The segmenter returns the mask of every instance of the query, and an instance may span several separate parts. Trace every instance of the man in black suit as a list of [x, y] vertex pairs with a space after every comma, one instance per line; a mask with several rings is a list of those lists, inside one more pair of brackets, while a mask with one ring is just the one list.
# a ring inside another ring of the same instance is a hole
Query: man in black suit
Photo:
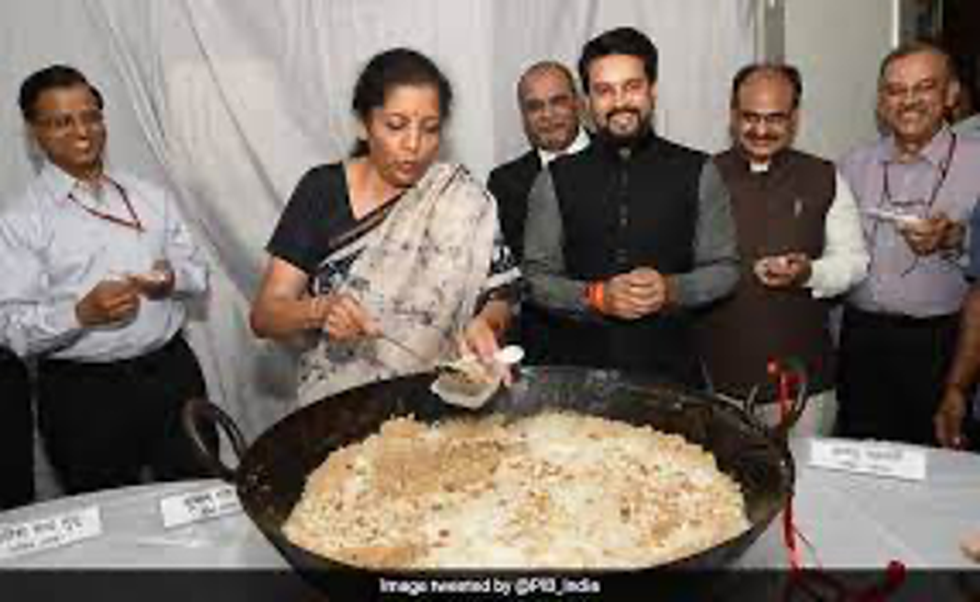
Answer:
[[[508, 245], [519, 261], [523, 257], [524, 229], [528, 194], [542, 167], [559, 155], [576, 152], [588, 145], [589, 140], [581, 126], [582, 103], [571, 71], [559, 62], [543, 61], [533, 65], [524, 72], [517, 85], [517, 96], [525, 133], [532, 148], [520, 156], [495, 168], [489, 176], [488, 187], [498, 202], [502, 231]], [[517, 335], [527, 352], [527, 363], [547, 363], [547, 351], [544, 347], [548, 317], [545, 313], [526, 304], [522, 309]]]
[[490, 174], [488, 186], [498, 202], [503, 231], [507, 244], [519, 260], [522, 256], [524, 222], [527, 206], [527, 197], [534, 181], [543, 166], [559, 155], [580, 150], [588, 144], [588, 138], [580, 126], [582, 106], [571, 71], [565, 65], [552, 61], [543, 61], [533, 65], [524, 72], [517, 85], [517, 96], [525, 134], [532, 149], [516, 158], [495, 168]]

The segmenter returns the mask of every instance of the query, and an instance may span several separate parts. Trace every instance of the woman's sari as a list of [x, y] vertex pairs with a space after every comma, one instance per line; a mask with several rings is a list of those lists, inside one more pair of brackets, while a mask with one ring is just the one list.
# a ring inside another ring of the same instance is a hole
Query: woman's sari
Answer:
[[350, 264], [330, 290], [357, 298], [385, 336], [345, 341], [331, 340], [325, 331], [313, 349], [306, 352], [300, 362], [299, 403], [306, 405], [331, 394], [374, 381], [430, 370], [439, 359], [453, 353], [458, 335], [473, 316], [483, 293], [518, 279], [517, 267], [492, 275], [490, 268], [499, 231], [496, 204], [463, 166], [437, 162], [414, 187], [406, 191], [368, 232], [358, 232], [328, 254], [321, 267]]

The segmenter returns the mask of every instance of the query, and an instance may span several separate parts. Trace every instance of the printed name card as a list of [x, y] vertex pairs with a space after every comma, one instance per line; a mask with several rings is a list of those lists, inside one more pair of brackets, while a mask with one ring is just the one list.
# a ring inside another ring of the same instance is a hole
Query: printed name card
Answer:
[[101, 512], [98, 506], [91, 506], [79, 510], [18, 524], [8, 524], [0, 525], [0, 560], [61, 547], [80, 541], [97, 537], [102, 534]]
[[210, 489], [175, 495], [160, 500], [160, 510], [162, 515], [164, 527], [168, 529], [240, 512], [241, 505], [234, 487], [229, 485], [225, 485]]
[[926, 479], [927, 460], [926, 451], [905, 446], [878, 442], [859, 442], [828, 439], [816, 439], [810, 442], [810, 465], [815, 467], [905, 480], [920, 481]]

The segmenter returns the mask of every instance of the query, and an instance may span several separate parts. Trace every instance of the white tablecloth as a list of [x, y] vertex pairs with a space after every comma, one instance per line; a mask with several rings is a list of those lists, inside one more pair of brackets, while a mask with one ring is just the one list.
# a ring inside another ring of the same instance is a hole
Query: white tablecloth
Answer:
[[[827, 568], [884, 568], [891, 559], [900, 561], [910, 568], [938, 568], [969, 569], [977, 566], [959, 551], [959, 541], [968, 532], [980, 531], [980, 455], [928, 449], [928, 477], [922, 483], [828, 471], [809, 466], [809, 439], [792, 443], [797, 466], [795, 512], [798, 529], [812, 542], [817, 557], [805, 552], [807, 566], [820, 565]], [[220, 481], [210, 480], [140, 486], [59, 499], [0, 514], [0, 524], [25, 522], [97, 504], [101, 511], [103, 535], [65, 547], [0, 561], [0, 567], [65, 568], [285, 568], [286, 563], [243, 513], [164, 530], [158, 501], [177, 493], [207, 489], [220, 485]], [[777, 568], [787, 566], [787, 553], [782, 541], [781, 522], [776, 520], [736, 565], [749, 568]]]

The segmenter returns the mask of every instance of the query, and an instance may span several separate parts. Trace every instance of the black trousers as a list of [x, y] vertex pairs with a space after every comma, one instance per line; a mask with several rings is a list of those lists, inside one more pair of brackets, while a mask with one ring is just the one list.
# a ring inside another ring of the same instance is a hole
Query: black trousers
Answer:
[[838, 371], [838, 394], [839, 406], [836, 434], [843, 437], [880, 439], [936, 446], [933, 419], [943, 392], [943, 384], [955, 352], [959, 318], [957, 314], [930, 318], [915, 318], [865, 312], [848, 306], [844, 312], [841, 335]]
[[[149, 468], [155, 481], [211, 476], [197, 458], [181, 424], [180, 413], [188, 399], [206, 396], [205, 384], [197, 359], [181, 335], [177, 335], [161, 349], [137, 358], [108, 363], [90, 363], [48, 359], [40, 363], [38, 385], [39, 426], [50, 460], [67, 492], [76, 493], [140, 483], [143, 469]], [[217, 446], [216, 434], [211, 433], [212, 445]]]
[[35, 494], [34, 471], [34, 428], [31, 385], [27, 368], [19, 358], [7, 349], [0, 348], [0, 511], [33, 502]]

